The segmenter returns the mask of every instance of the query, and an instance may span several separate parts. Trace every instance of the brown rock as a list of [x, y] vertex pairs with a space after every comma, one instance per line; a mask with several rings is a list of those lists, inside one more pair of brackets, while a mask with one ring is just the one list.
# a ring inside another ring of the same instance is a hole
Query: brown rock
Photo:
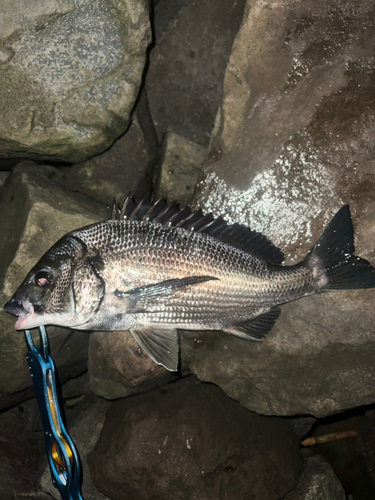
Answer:
[[203, 498], [208, 499], [256, 498], [260, 500], [280, 499], [296, 485], [300, 467], [300, 456], [298, 443], [290, 432], [287, 425], [277, 420], [261, 417], [248, 411], [232, 400], [228, 399], [216, 386], [198, 383], [190, 377], [143, 395], [133, 396], [111, 404], [99, 441], [89, 456], [89, 464], [93, 480], [98, 489], [114, 500], [148, 500], [156, 498], [185, 500]]

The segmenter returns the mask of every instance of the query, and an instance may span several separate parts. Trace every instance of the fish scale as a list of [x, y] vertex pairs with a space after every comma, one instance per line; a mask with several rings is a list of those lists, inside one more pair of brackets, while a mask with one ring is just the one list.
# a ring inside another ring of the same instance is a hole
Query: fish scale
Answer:
[[157, 363], [170, 370], [177, 370], [179, 357], [179, 334], [177, 329], [198, 330], [217, 329], [248, 340], [261, 340], [272, 328], [280, 312], [279, 305], [307, 295], [324, 291], [375, 287], [375, 270], [366, 260], [354, 256], [353, 231], [349, 209], [346, 205], [336, 214], [308, 255], [298, 265], [282, 266], [283, 253], [262, 235], [237, 224], [229, 225], [221, 219], [214, 219], [211, 214], [203, 215], [202, 211], [192, 212], [186, 207], [179, 211], [177, 205], [167, 206], [162, 200], [154, 204], [145, 200], [136, 206], [129, 197], [121, 209], [112, 206], [111, 219], [79, 229], [67, 234], [47, 252], [30, 272], [11, 300], [4, 306], [7, 311], [18, 316], [15, 329], [31, 328], [41, 325], [51, 324], [86, 330], [114, 331], [129, 330], [143, 350]]

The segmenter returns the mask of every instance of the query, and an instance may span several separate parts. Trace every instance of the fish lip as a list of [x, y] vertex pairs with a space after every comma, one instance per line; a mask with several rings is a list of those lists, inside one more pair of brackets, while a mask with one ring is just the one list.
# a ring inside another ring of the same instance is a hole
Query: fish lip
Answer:
[[15, 330], [21, 330], [27, 328], [27, 324], [32, 324], [35, 316], [34, 308], [32, 304], [27, 300], [20, 302], [13, 299], [7, 302], [4, 306], [4, 310], [18, 317], [18, 319], [15, 324]]
[[9, 313], [13, 315], [18, 316], [21, 314], [27, 314], [28, 312], [22, 303], [12, 298], [12, 299], [7, 302], [4, 306], [4, 310]]

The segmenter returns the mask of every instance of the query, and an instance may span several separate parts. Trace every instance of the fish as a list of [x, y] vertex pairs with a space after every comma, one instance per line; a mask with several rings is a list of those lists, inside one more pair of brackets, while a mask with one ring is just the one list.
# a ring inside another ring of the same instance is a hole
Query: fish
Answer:
[[246, 340], [260, 341], [270, 332], [280, 314], [280, 305], [312, 294], [330, 291], [375, 288], [375, 270], [368, 261], [354, 255], [353, 227], [348, 204], [343, 206], [334, 216], [312, 249], [302, 261], [293, 265], [282, 265], [284, 258], [283, 252], [263, 235], [239, 224], [228, 224], [220, 217], [216, 218], [211, 214], [204, 215], [202, 210], [192, 211], [189, 206], [180, 209], [176, 203], [169, 205], [162, 199], [154, 203], [146, 198], [136, 205], [129, 195], [121, 207], [114, 203], [108, 219], [70, 232], [64, 236], [46, 252], [28, 274], [4, 309], [18, 318], [15, 324], [15, 330], [29, 329], [43, 325], [56, 325], [80, 330], [101, 331], [129, 331], [142, 349], [154, 362], [171, 371], [179, 370], [179, 330], [219, 330]]

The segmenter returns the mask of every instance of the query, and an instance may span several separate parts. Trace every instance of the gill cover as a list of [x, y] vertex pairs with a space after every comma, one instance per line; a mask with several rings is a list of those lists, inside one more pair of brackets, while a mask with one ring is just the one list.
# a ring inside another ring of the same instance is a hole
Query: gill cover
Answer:
[[97, 312], [99, 308], [105, 292], [105, 285], [98, 268], [98, 258], [92, 258], [86, 254], [86, 257], [79, 262], [73, 274], [72, 283], [72, 288], [74, 308], [75, 318], [77, 322], [77, 325], [81, 326], [90, 321]]

